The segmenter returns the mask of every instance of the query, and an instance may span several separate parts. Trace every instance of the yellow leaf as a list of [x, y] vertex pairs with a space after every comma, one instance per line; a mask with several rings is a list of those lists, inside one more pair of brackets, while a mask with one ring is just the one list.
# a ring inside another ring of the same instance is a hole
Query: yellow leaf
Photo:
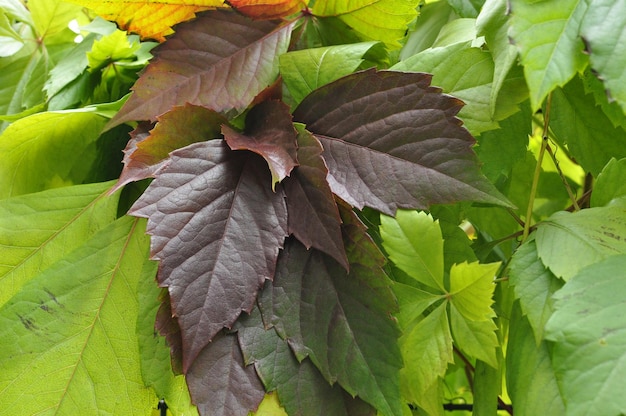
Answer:
[[123, 29], [137, 33], [144, 39], [149, 38], [164, 42], [166, 36], [173, 33], [172, 26], [194, 18], [196, 13], [207, 10], [218, 8], [225, 8], [230, 7], [222, 0], [90, 0], [68, 0], [69, 2], [76, 3], [89, 8], [99, 15], [108, 20], [115, 21]]
[[306, 7], [306, 1], [302, 0], [230, 0], [229, 3], [241, 13], [255, 19], [274, 19], [288, 16], [293, 14]]

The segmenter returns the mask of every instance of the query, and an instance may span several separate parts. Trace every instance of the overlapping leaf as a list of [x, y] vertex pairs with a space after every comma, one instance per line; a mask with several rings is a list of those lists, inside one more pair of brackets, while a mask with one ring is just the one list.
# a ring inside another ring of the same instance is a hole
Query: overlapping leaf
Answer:
[[181, 24], [173, 36], [153, 51], [155, 58], [142, 74], [132, 89], [134, 93], [110, 123], [109, 127], [131, 120], [148, 120], [155, 121], [156, 117], [168, 111], [175, 106], [181, 106], [187, 103], [206, 107], [218, 112], [225, 112], [245, 109], [256, 95], [274, 82], [278, 73], [278, 55], [287, 51], [292, 25], [278, 27], [272, 23], [261, 21], [253, 22], [235, 12], [215, 11], [203, 15], [194, 21]]
[[296, 152], [297, 148], [296, 139], [297, 135], [292, 123], [288, 107], [280, 101], [265, 101], [254, 107], [246, 116], [246, 127], [244, 133], [240, 133], [226, 125], [221, 128], [226, 142], [232, 150], [249, 150], [258, 154], [264, 158], [268, 164], [272, 177], [272, 188], [290, 174], [294, 168], [298, 165]]
[[308, 1], [302, 0], [230, 0], [228, 3], [242, 13], [254, 19], [275, 19], [291, 15], [306, 7]]
[[620, 415], [626, 413], [626, 397], [623, 393], [622, 382], [626, 376], [626, 322], [624, 318], [626, 311], [626, 303], [622, 295], [626, 290], [626, 255], [622, 254], [608, 258], [583, 269], [556, 294], [555, 311], [546, 326], [546, 338], [554, 343], [552, 347], [553, 365], [568, 413], [574, 415], [596, 414], [609, 415]]
[[247, 364], [254, 363], [256, 370], [263, 382], [267, 391], [276, 391], [281, 404], [290, 415], [328, 415], [328, 416], [373, 414], [373, 409], [358, 399], [350, 398], [336, 383], [333, 387], [325, 380], [308, 358], [298, 362], [289, 347], [286, 340], [281, 339], [273, 328], [264, 328], [259, 311], [256, 307], [250, 316], [241, 319], [237, 325], [239, 341]]
[[329, 170], [328, 180], [334, 193], [358, 208], [369, 206], [391, 215], [399, 208], [425, 208], [434, 203], [444, 203], [467, 199], [503, 205], [509, 204], [480, 173], [471, 147], [475, 141], [455, 116], [461, 105], [461, 101], [440, 93], [439, 89], [429, 86], [430, 76], [426, 74], [368, 70], [351, 75], [320, 88], [308, 96], [295, 111], [294, 119], [307, 124], [307, 128], [320, 140], [324, 149], [323, 156]]
[[269, 173], [261, 158], [248, 152], [232, 152], [221, 139], [206, 142], [196, 143], [173, 152], [170, 161], [158, 173], [156, 179], [132, 208], [130, 214], [149, 218], [148, 231], [152, 236], [152, 258], [161, 260], [158, 278], [160, 285], [168, 287], [172, 302], [172, 309], [182, 330], [183, 346], [183, 370], [187, 371], [200, 352], [223, 327], [231, 327], [242, 310], [251, 311], [257, 292], [266, 279], [272, 279], [279, 250], [287, 233], [287, 217], [282, 188], [271, 191]]
[[[0, 414], [33, 414], [51, 412], [62, 414], [144, 414], [150, 411], [158, 399], [152, 390], [144, 386], [141, 373], [136, 325], [138, 310], [136, 296], [138, 281], [144, 267], [152, 268], [147, 259], [149, 245], [141, 220], [125, 217], [110, 224], [96, 233], [85, 243], [24, 285], [21, 291], [0, 309], [0, 333], [4, 344], [0, 354], [3, 370], [0, 374]], [[103, 372], [103, 362], [108, 364]]]
[[321, 156], [322, 148], [318, 140], [301, 126], [297, 126], [298, 132], [298, 156], [300, 165], [291, 176], [284, 181], [284, 188], [287, 199], [288, 221], [289, 233], [293, 235], [308, 248], [313, 247], [333, 257], [347, 269], [349, 267], [342, 238], [340, 226], [341, 222], [338, 209], [326, 179], [328, 171]]
[[622, 180], [626, 175], [626, 157], [619, 160], [611, 159], [598, 176], [594, 186], [594, 191], [591, 197], [591, 206], [601, 206], [615, 204], [622, 204], [626, 203], [626, 182]]
[[177, 107], [157, 118], [158, 122], [150, 132], [148, 126], [141, 124], [131, 133], [131, 138], [126, 147], [124, 159], [124, 168], [115, 187], [120, 188], [130, 182], [152, 177], [157, 170], [163, 165], [170, 152], [190, 144], [221, 137], [221, 124], [226, 123], [226, 119], [219, 114], [205, 108], [188, 104], [181, 107]]
[[383, 258], [352, 214], [349, 210], [343, 216], [348, 256], [351, 261], [350, 276], [338, 263], [316, 250], [306, 250], [296, 239], [288, 240], [279, 261], [272, 289], [263, 291], [260, 299], [265, 322], [272, 322], [281, 337], [287, 340], [299, 361], [308, 356], [328, 382], [337, 382], [352, 395], [357, 395], [383, 413], [397, 415], [401, 414], [398, 391], [398, 371], [402, 364], [396, 341], [399, 332], [387, 314], [396, 308], [393, 297], [390, 293], [386, 276], [381, 268]]
[[200, 353], [187, 373], [187, 381], [193, 402], [197, 405], [201, 414], [217, 416], [247, 415], [250, 411], [254, 411], [263, 399], [265, 391], [257, 375], [253, 366], [246, 366], [235, 334], [218, 334]]

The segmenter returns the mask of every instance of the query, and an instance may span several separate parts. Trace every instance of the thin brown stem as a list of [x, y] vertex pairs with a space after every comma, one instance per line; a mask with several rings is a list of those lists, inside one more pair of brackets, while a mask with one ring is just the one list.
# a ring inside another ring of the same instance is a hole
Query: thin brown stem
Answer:
[[579, 211], [580, 207], [577, 202], [576, 198], [567, 180], [560, 167], [558, 160], [556, 159], [556, 155], [549, 144], [546, 144], [546, 149], [552, 160], [563, 183], [574, 208], [575, 211]]

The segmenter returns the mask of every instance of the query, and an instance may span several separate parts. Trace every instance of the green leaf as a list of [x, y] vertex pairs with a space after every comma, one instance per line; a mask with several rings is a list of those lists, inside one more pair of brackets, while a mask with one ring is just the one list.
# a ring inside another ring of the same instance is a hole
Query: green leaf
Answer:
[[506, 370], [507, 390], [512, 399], [516, 416], [557, 415], [566, 415], [565, 406], [561, 397], [555, 374], [551, 364], [550, 351], [546, 342], [542, 341], [538, 345], [534, 340], [532, 329], [526, 318], [522, 316], [519, 304], [515, 303], [512, 311], [506, 358]]
[[400, 60], [404, 60], [432, 46], [436, 39], [441, 29], [444, 25], [455, 17], [455, 13], [446, 1], [437, 1], [424, 4], [420, 7], [420, 12], [414, 27], [409, 33], [404, 46], [400, 52]]
[[470, 18], [464, 18], [460, 19], [455, 19], [445, 24], [441, 29], [437, 37], [432, 46], [434, 48], [439, 47], [443, 47], [459, 43], [472, 42], [476, 40], [476, 19]]
[[395, 315], [398, 320], [398, 323], [403, 330], [412, 325], [421, 318], [422, 314], [432, 305], [437, 301], [442, 299], [443, 295], [432, 294], [412, 286], [396, 282], [393, 287], [394, 291], [397, 297], [400, 308], [399, 312]]
[[589, 94], [593, 94], [596, 104], [600, 106], [605, 114], [611, 121], [614, 126], [626, 129], [626, 119], [625, 114], [620, 105], [609, 96], [602, 81], [598, 79], [591, 69], [588, 67], [583, 73], [582, 77], [585, 93]]
[[138, 343], [142, 378], [145, 386], [153, 388], [157, 397], [164, 399], [168, 407], [174, 414], [197, 415], [198, 411], [192, 403], [184, 376], [173, 373], [170, 355], [170, 350], [165, 338], [157, 334], [155, 328], [155, 319], [160, 306], [159, 297], [160, 290], [155, 279], [158, 264], [152, 261], [144, 267], [138, 281], [137, 290], [138, 313], [136, 330]]
[[443, 273], [444, 260], [443, 255], [443, 240], [438, 222], [434, 221], [430, 215], [423, 212], [404, 210], [398, 210], [395, 219], [385, 215], [381, 215], [380, 233], [383, 240], [383, 246], [394, 264], [417, 281], [429, 287], [445, 292]]
[[97, 40], [93, 44], [91, 51], [87, 53], [88, 64], [92, 71], [102, 67], [112, 62], [132, 59], [140, 46], [138, 41], [131, 42], [124, 31], [116, 30], [116, 31]]
[[23, 3], [19, 0], [0, 0], [0, 8], [4, 10], [8, 15], [18, 20], [18, 21], [26, 23], [32, 26], [33, 24], [31, 16], [28, 10]]
[[58, 93], [65, 87], [80, 76], [87, 67], [88, 63], [87, 54], [90, 50], [96, 38], [96, 34], [88, 34], [83, 41], [79, 43], [62, 58], [51, 70], [48, 78], [44, 86], [44, 89], [50, 98], [54, 96]]
[[403, 61], [391, 67], [392, 70], [434, 73], [432, 84], [441, 87], [443, 91], [463, 100], [465, 104], [457, 116], [462, 119], [470, 132], [475, 135], [498, 127], [497, 119], [503, 119], [518, 111], [517, 104], [523, 101], [526, 97], [526, 91], [517, 78], [513, 78], [505, 83], [500, 95], [506, 98], [496, 117], [492, 117], [491, 107], [489, 101], [486, 97], [490, 97], [494, 71], [494, 64], [490, 53], [471, 46], [470, 42], [453, 44], [448, 46], [428, 49]]
[[490, 319], [495, 315], [491, 307], [493, 300], [492, 298], [495, 287], [494, 279], [501, 263], [480, 264], [476, 262], [474, 263], [464, 263], [453, 265], [450, 272], [450, 288], [451, 302], [458, 310], [462, 316], [471, 321], [482, 321]]
[[589, 7], [581, 26], [581, 35], [585, 41], [587, 52], [589, 53], [591, 66], [603, 81], [611, 97], [621, 105], [623, 111], [626, 112], [626, 73], [623, 69], [626, 65], [626, 50], [625, 46], [626, 34], [626, 0], [587, 0]]
[[626, 253], [626, 209], [615, 206], [586, 209], [575, 213], [557, 212], [538, 226], [536, 239], [539, 256], [544, 264], [557, 276], [567, 281], [579, 272], [582, 268], [611, 256]]
[[0, 409], [7, 410], [12, 414], [34, 414], [52, 411], [59, 414], [145, 414], [153, 408], [158, 400], [154, 393], [144, 387], [141, 375], [138, 342], [135, 332], [138, 309], [136, 295], [138, 280], [144, 267], [154, 267], [147, 261], [149, 240], [145, 233], [145, 221], [126, 217], [116, 221], [94, 235], [91, 239], [25, 285], [19, 293], [0, 309], [0, 335], [4, 345], [0, 352], [3, 370], [0, 374]]
[[453, 205], [436, 205], [432, 206], [430, 212], [437, 220], [441, 229], [441, 233], [444, 241], [443, 249], [444, 259], [444, 270], [449, 271], [453, 264], [467, 262], [473, 262], [477, 260], [476, 256], [471, 246], [472, 242], [464, 230], [461, 225], [466, 218], [466, 215], [464, 211], [465, 207], [458, 204]]
[[86, 112], [48, 112], [33, 115], [16, 121], [0, 135], [0, 199], [62, 186], [82, 183], [86, 178], [97, 155], [96, 141], [106, 121], [102, 116]]
[[304, 97], [314, 90], [355, 71], [364, 60], [364, 55], [378, 43], [374, 42], [362, 42], [353, 44], [301, 50], [286, 53], [280, 56], [280, 72], [296, 107]]
[[612, 157], [619, 158], [626, 157], [626, 131], [620, 127], [615, 127], [600, 107], [596, 106], [593, 96], [585, 93], [580, 79], [576, 78], [562, 89], [553, 92], [550, 126], [554, 133], [556, 138], [561, 144], [566, 143], [571, 154], [584, 169], [597, 176], [605, 165]]
[[595, 183], [591, 199], [591, 206], [597, 207], [602, 206], [607, 206], [615, 204], [624, 204], [626, 201], [626, 181], [622, 180], [626, 177], [626, 158], [618, 160], [612, 158], [599, 174]]
[[623, 296], [626, 291], [626, 254], [609, 258], [584, 268], [555, 295], [555, 311], [546, 326], [546, 339], [554, 342], [552, 351], [553, 365], [567, 409], [567, 415], [618, 415], [626, 413], [626, 397], [623, 393], [623, 381], [626, 377], [626, 322], [623, 318], [626, 314], [626, 303]]
[[417, 322], [412, 323], [410, 327], [406, 329], [399, 341], [403, 359], [405, 364], [404, 368], [400, 371], [401, 389], [404, 399], [423, 407], [422, 402], [428, 402], [428, 397], [424, 394], [434, 386], [445, 373], [449, 363], [453, 362], [452, 338], [449, 327], [446, 309], [446, 303], [442, 303], [426, 317]]
[[538, 346], [543, 338], [545, 324], [552, 314], [554, 301], [551, 296], [563, 286], [563, 282], [547, 269], [539, 257], [536, 243], [534, 238], [529, 240], [518, 249], [513, 256], [510, 265], [510, 279], [516, 299], [519, 299], [521, 310], [527, 319], [535, 337]]
[[583, 43], [579, 36], [579, 29], [584, 15], [587, 9], [587, 2], [583, 0], [561, 0], [557, 6], [554, 1], [511, 0], [509, 4], [510, 10], [510, 23], [511, 27], [509, 33], [513, 42], [517, 46], [530, 92], [531, 107], [534, 112], [540, 108], [546, 96], [557, 87], [565, 85], [577, 72], [581, 72], [585, 67], [588, 59], [583, 53]]
[[346, 2], [331, 0], [315, 0], [312, 10], [313, 15], [322, 17], [333, 16], [339, 16], [341, 20], [357, 32], [362, 39], [383, 41], [391, 49], [396, 49], [400, 47], [399, 40], [404, 37], [408, 26], [417, 15], [418, 0], [353, 0]]
[[448, 2], [454, 10], [460, 17], [465, 18], [476, 18], [483, 5], [484, 0], [448, 0]]
[[477, 34], [485, 37], [485, 41], [493, 56], [494, 64], [494, 71], [493, 84], [490, 95], [490, 108], [492, 116], [495, 115], [497, 107], [497, 99], [500, 91], [509, 72], [517, 60], [517, 51], [514, 45], [511, 44], [508, 34], [509, 26], [509, 20], [506, 12], [507, 4], [506, 0], [487, 0], [484, 5], [477, 18], [476, 23]]
[[78, 5], [68, 3], [62, 0], [30, 0], [28, 4], [36, 30], [40, 38], [48, 38], [68, 28], [69, 22], [76, 17], [81, 12], [82, 7]]
[[470, 357], [483, 361], [493, 368], [498, 368], [498, 363], [496, 353], [496, 349], [499, 345], [496, 333], [497, 327], [492, 319], [477, 321], [467, 319], [455, 306], [453, 301], [450, 307], [450, 325], [455, 343], [463, 353]]
[[18, 52], [23, 47], [24, 43], [18, 33], [15, 32], [4, 10], [0, 9], [0, 57], [5, 57], [10, 56]]
[[116, 216], [119, 193], [109, 197], [105, 195], [113, 183], [101, 183], [97, 184], [69, 187], [0, 200], [0, 256], [2, 260], [0, 268], [0, 307], [19, 293], [23, 286], [73, 250], [79, 247], [95, 233], [114, 220]]

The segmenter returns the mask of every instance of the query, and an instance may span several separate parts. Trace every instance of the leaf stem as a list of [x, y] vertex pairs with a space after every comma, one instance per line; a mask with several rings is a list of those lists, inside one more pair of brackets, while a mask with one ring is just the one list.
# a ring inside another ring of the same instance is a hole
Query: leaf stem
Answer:
[[560, 167], [558, 160], [556, 159], [556, 155], [549, 144], [546, 144], [546, 148], [552, 160], [563, 183], [566, 189], [575, 211], [579, 211], [580, 207], [577, 202], [576, 196], [574, 195], [572, 190], [567, 180]]
[[549, 130], [548, 132], [552, 96], [550, 93], [547, 98], [546, 109], [544, 119], [543, 127], [541, 148], [538, 156], [532, 184], [529, 199], [526, 215], [522, 243], [528, 238], [532, 216], [533, 208], [537, 190], [541, 169], [542, 162], [548, 143], [548, 138]]

